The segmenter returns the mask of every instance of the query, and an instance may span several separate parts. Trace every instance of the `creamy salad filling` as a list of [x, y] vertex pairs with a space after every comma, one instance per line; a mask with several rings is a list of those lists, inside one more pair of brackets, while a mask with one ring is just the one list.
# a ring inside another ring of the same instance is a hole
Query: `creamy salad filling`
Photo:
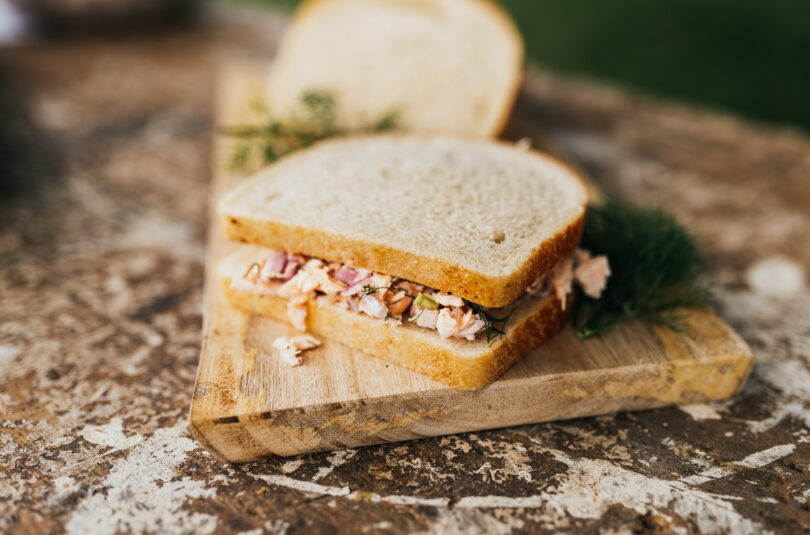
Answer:
[[[486, 309], [468, 302], [455, 295], [430, 288], [420, 284], [372, 271], [279, 250], [267, 249], [265, 253], [248, 266], [243, 276], [231, 280], [232, 289], [288, 298], [287, 315], [292, 324], [299, 330], [306, 331], [307, 303], [314, 300], [320, 303], [331, 304], [384, 321], [392, 321], [398, 324], [406, 321], [423, 328], [436, 330], [442, 339], [457, 338], [473, 340], [482, 335], [487, 327]], [[593, 256], [587, 251], [579, 249], [547, 273], [537, 278], [526, 291], [527, 295], [538, 298], [555, 295], [565, 308], [568, 295], [576, 282], [587, 295], [596, 299], [600, 296], [610, 273], [607, 257]]]
[[301, 352], [320, 346], [320, 341], [312, 336], [307, 334], [290, 337], [279, 337], [273, 343], [273, 347], [278, 350], [283, 361], [287, 364], [292, 367], [298, 366], [302, 364], [302, 357], [299, 356]]

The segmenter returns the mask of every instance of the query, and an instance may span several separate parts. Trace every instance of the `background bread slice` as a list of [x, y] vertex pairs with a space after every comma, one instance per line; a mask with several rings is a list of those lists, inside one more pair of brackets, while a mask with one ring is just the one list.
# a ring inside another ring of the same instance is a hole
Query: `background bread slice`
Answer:
[[486, 306], [504, 306], [522, 294], [527, 286], [539, 275], [573, 252], [579, 241], [587, 197], [584, 186], [571, 170], [541, 153], [519, 150], [510, 145], [481, 140], [422, 135], [393, 134], [332, 140], [293, 155], [264, 170], [226, 195], [218, 205], [228, 239], [272, 247], [379, 271], [453, 293]]
[[[385, 322], [329, 304], [309, 301], [307, 323], [308, 331], [425, 375], [456, 388], [468, 390], [481, 388], [497, 378], [532, 349], [552, 336], [564, 326], [567, 320], [567, 313], [561, 309], [559, 300], [553, 297], [543, 298], [523, 297], [514, 304], [515, 309], [506, 326], [506, 334], [491, 345], [484, 340], [441, 339], [436, 331], [415, 326], [406, 321], [399, 325], [390, 320]], [[236, 307], [287, 323], [287, 299], [273, 296], [262, 296], [251, 292], [231, 288], [231, 279], [243, 275], [245, 268], [258, 253], [245, 246], [224, 259], [219, 266], [221, 288], [228, 301]]]
[[495, 4], [487, 0], [310, 0], [298, 10], [282, 39], [270, 76], [267, 94], [272, 113], [284, 116], [299, 108], [301, 95], [307, 90], [326, 90], [337, 96], [338, 125], [350, 128], [365, 125], [394, 110], [399, 112], [398, 126], [406, 129], [496, 137], [505, 127], [522, 77], [523, 47], [521, 38], [511, 19]]

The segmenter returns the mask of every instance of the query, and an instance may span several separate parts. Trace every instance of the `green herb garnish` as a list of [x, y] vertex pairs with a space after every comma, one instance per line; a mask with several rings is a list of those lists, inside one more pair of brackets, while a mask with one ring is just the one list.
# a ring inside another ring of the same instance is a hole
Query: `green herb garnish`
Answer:
[[399, 287], [393, 286], [388, 286], [372, 287], [367, 285], [363, 287], [363, 292], [362, 290], [361, 296], [371, 295], [381, 290], [401, 291], [404, 292], [407, 297], [414, 299], [414, 297], [411, 293], [404, 289]]
[[253, 262], [248, 268], [244, 275], [243, 274], [243, 278], [248, 278], [248, 277], [253, 270], [256, 269], [261, 273], [261, 265], [257, 262]]
[[585, 338], [599, 334], [624, 319], [638, 318], [679, 331], [684, 308], [704, 307], [711, 296], [709, 289], [699, 278], [704, 262], [693, 237], [673, 216], [661, 210], [641, 208], [623, 200], [608, 198], [604, 204], [588, 208], [581, 246], [595, 255], [607, 255], [612, 273], [599, 300], [591, 299], [580, 292], [574, 306], [574, 322], [579, 337]]
[[490, 345], [506, 334], [505, 327], [515, 309], [512, 309], [506, 316], [498, 317], [492, 315], [483, 307], [464, 298], [464, 302], [481, 321], [484, 322], [487, 341]]
[[351, 131], [339, 128], [336, 121], [336, 102], [331, 93], [323, 91], [308, 91], [301, 96], [302, 113], [285, 121], [273, 117], [264, 105], [259, 104], [255, 106], [257, 115], [260, 117], [259, 124], [226, 128], [223, 134], [240, 139], [232, 155], [230, 165], [233, 171], [244, 171], [258, 159], [258, 165], [267, 165], [290, 153], [309, 146], [320, 140], [341, 135], [382, 132], [396, 128], [398, 112], [390, 112], [377, 121]]

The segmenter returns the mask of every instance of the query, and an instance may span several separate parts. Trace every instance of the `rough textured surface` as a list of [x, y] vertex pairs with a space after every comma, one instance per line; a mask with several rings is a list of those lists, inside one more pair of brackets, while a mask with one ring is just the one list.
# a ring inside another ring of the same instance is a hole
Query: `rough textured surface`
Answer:
[[194, 442], [186, 428], [186, 414], [199, 352], [203, 241], [209, 161], [212, 58], [224, 50], [268, 53], [270, 20], [228, 17], [192, 31], [107, 42], [57, 43], [1, 52], [0, 91], [3, 190], [0, 220], [0, 532], [64, 532], [331, 533], [351, 528], [351, 532], [595, 532], [601, 530], [655, 532], [797, 532], [810, 526], [810, 296], [807, 286], [810, 222], [810, 141], [789, 132], [775, 131], [539, 75], [529, 78], [513, 134], [531, 133], [528, 124], [541, 124], [546, 138], [604, 186], [641, 201], [666, 205], [692, 227], [707, 250], [723, 314], [750, 341], [759, 359], [746, 390], [730, 402], [512, 429], [235, 466], [222, 464]]

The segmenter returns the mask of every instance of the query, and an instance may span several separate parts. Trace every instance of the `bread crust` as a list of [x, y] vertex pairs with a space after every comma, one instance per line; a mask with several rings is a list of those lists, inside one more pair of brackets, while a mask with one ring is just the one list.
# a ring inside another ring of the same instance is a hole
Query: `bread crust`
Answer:
[[579, 244], [584, 222], [584, 215], [580, 216], [563, 230], [536, 248], [529, 259], [509, 276], [494, 277], [453, 264], [439, 258], [415, 254], [386, 245], [334, 234], [328, 232], [274, 222], [226, 215], [222, 221], [226, 237], [230, 240], [270, 247], [373, 270], [419, 283], [435, 289], [450, 292], [470, 301], [489, 307], [499, 307], [507, 305], [524, 293], [526, 289], [536, 278], [573, 253]]
[[[532, 156], [543, 159], [565, 170], [582, 188], [584, 201], [579, 215], [555, 235], [538, 245], [527, 260], [507, 276], [492, 276], [425, 254], [416, 254], [384, 244], [332, 233], [327, 231], [225, 213], [221, 213], [221, 222], [226, 237], [230, 240], [284, 250], [373, 270], [419, 283], [435, 289], [446, 291], [487, 307], [503, 307], [517, 299], [533, 281], [576, 250], [582, 234], [588, 193], [584, 180], [577, 171], [564, 163], [538, 151], [528, 151]], [[327, 143], [343, 143], [345, 139], [335, 139], [325, 141], [291, 155], [274, 165], [283, 165], [295, 158], [306, 157], [306, 152]], [[388, 137], [403, 137], [440, 138], [445, 136], [432, 134], [396, 133], [383, 134]], [[516, 150], [513, 144], [500, 141], [493, 142]], [[378, 136], [346, 137], [355, 141]], [[477, 139], [472, 136], [452, 136], [461, 139]]]
[[507, 128], [515, 107], [518, 95], [524, 79], [525, 46], [520, 32], [510, 15], [500, 4], [487, 0], [477, 0], [481, 5], [492, 12], [494, 17], [498, 19], [504, 28], [509, 33], [513, 40], [514, 45], [519, 51], [519, 58], [517, 62], [515, 75], [508, 93], [508, 98], [506, 99], [497, 119], [490, 132], [485, 134], [490, 137], [497, 138], [502, 136]]
[[[512, 79], [506, 92], [501, 100], [501, 107], [494, 122], [485, 130], [475, 133], [475, 136], [496, 138], [501, 136], [505, 131], [509, 123], [524, 77], [525, 47], [522, 35], [508, 12], [499, 4], [490, 0], [472, 0], [485, 10], [490, 12], [492, 16], [511, 38], [514, 48], [518, 51], [516, 64], [514, 66]], [[291, 18], [291, 25], [303, 19], [319, 12], [325, 4], [343, 0], [307, 0], [298, 6]]]
[[[562, 309], [560, 301], [554, 296], [543, 299], [532, 299], [529, 304], [519, 308], [508, 324], [505, 335], [490, 345], [484, 340], [468, 341], [455, 339], [443, 341], [435, 331], [411, 325], [396, 325], [391, 322], [386, 323], [330, 304], [322, 304], [315, 301], [308, 302], [307, 326], [309, 331], [424, 375], [458, 389], [465, 390], [480, 389], [496, 379], [531, 350], [553, 336], [567, 323], [568, 313]], [[289, 324], [286, 312], [287, 300], [277, 296], [264, 296], [251, 292], [231, 288], [231, 279], [220, 277], [221, 288], [227, 300], [235, 307]]]

